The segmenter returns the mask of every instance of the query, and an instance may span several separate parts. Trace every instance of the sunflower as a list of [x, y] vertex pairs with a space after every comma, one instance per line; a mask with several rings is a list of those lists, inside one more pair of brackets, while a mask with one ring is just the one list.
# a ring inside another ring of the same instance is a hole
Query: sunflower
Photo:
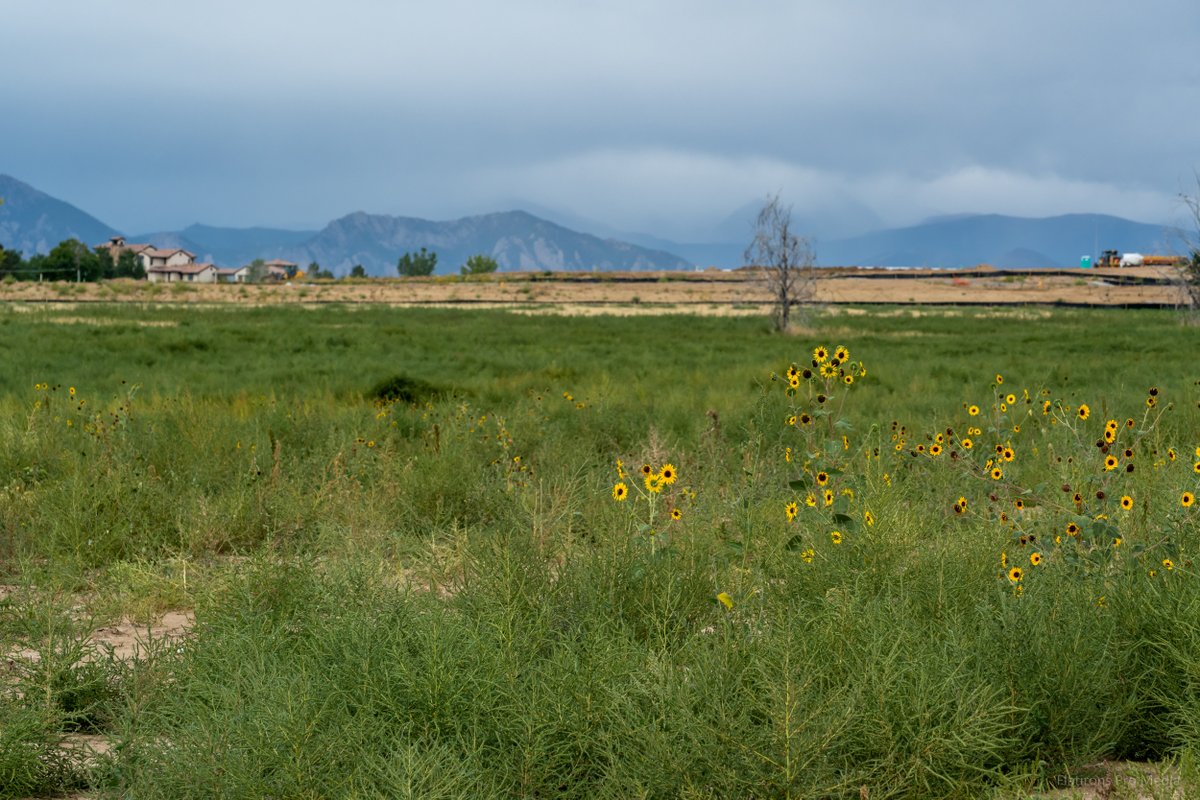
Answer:
[[830, 378], [837, 377], [839, 373], [837, 367], [829, 363], [825, 363], [821, 365], [820, 370], [821, 376], [825, 378]]
[[969, 450], [973, 448], [973, 441], [969, 438], [965, 438], [961, 440], [961, 444], [964, 449]]
[[785, 509], [786, 516], [789, 523], [794, 522], [798, 513], [798, 505], [794, 500], [786, 504]]
[[1195, 497], [1191, 492], [1185, 491], [1181, 497], [1181, 503], [1182, 507], [1187, 508], [1191, 507], [1195, 501]]
[[965, 496], [960, 496], [957, 502], [960, 507], [965, 511], [968, 505], [968, 502]]
[[1090, 408], [1086, 404], [1082, 404], [1078, 407], [1077, 414], [1080, 420], [1087, 420], [1090, 415]]
[[1015, 451], [1010, 447], [1005, 447], [1001, 455], [1004, 461], [1008, 462], [1012, 462], [1015, 457]]
[[626, 500], [628, 493], [628, 488], [624, 482], [617, 482], [612, 489], [612, 496], [615, 501], [620, 502]]
[[829, 356], [828, 350], [822, 346], [817, 346], [812, 352], [813, 360], [819, 364], [825, 362]]
[[1014, 501], [1014, 505], [1017, 510], [1023, 510], [1025, 507], [1025, 502], [1019, 498]]
[[640, 469], [640, 472], [645, 476], [649, 476], [653, 474], [653, 468], [648, 464], [643, 464]]
[[682, 519], [682, 514], [681, 510], [677, 508], [673, 508], [670, 513], [672, 520], [678, 521]]
[[834, 358], [840, 363], [844, 363], [848, 361], [850, 357], [848, 349], [844, 346], [839, 346], [835, 349]]
[[1003, 376], [1000, 374], [996, 374], [995, 377], [995, 381], [997, 385], [1003, 384]]
[[1122, 509], [1127, 510], [1131, 510], [1133, 506], [1133, 500], [1129, 495], [1125, 495], [1121, 497], [1120, 502]]
[[663, 466], [659, 474], [659, 477], [662, 483], [666, 485], [670, 485], [676, 482], [677, 478], [677, 471], [674, 465], [670, 463]]
[[1023, 577], [1023, 570], [1019, 567], [1013, 566], [1008, 572], [1008, 578], [1011, 583], [1019, 583]]
[[1043, 415], [1049, 415], [1052, 405], [1051, 401], [1043, 401], [1042, 410]]
[[792, 459], [792, 447], [786, 447], [784, 452], [786, 462], [791, 463]]
[[798, 389], [800, 385], [800, 377], [797, 375], [793, 375], [788, 378], [789, 387], [792, 389]]
[[789, 415], [786, 419], [786, 424], [790, 426], [795, 426], [797, 421], [797, 415]]
[[1115, 441], [1116, 435], [1115, 429], [1106, 428], [1103, 434], [1103, 439], [1106, 443], [1111, 444]]
[[806, 412], [802, 412], [799, 416], [799, 421], [802, 426], [806, 426], [811, 424], [813, 420], [812, 416]]
[[1174, 567], [1173, 561], [1168, 558], [1164, 558], [1161, 563], [1164, 568], [1168, 571], [1172, 571]]
[[834, 545], [841, 545], [843, 538], [841, 532], [836, 530], [831, 532], [831, 540]]
[[800, 376], [800, 372], [796, 365], [792, 363], [789, 367], [786, 373], [789, 379]]
[[938, 456], [942, 451], [942, 447], [938, 444], [934, 444], [929, 447], [929, 452], [931, 456]]
[[1146, 406], [1149, 408], [1155, 408], [1157, 400], [1156, 397], [1151, 396], [1146, 398]]
[[865, 523], [869, 526], [873, 526], [875, 521], [873, 514], [869, 511], [864, 512], [864, 519]]
[[972, 404], [967, 408], [969, 416], [974, 417], [979, 415], [980, 410], [977, 405]]
[[824, 504], [827, 507], [832, 505], [834, 501], [834, 494], [832, 490], [826, 489], [823, 494], [823, 498]]
[[1193, 471], [1199, 474], [1200, 474], [1200, 461], [1198, 461], [1194, 463], [1193, 467]]
[[993, 480], [998, 481], [1002, 479], [1003, 475], [1002, 470], [998, 467], [994, 467], [991, 471], [990, 476]]
[[1002, 413], [1007, 411], [1007, 404], [1003, 402], [1002, 401], [999, 405], [999, 409]]
[[817, 498], [811, 493], [806, 496], [805, 501], [806, 506], [811, 507], [816, 507], [817, 503]]
[[1030, 562], [1032, 566], [1037, 566], [1041, 563], [1042, 559], [1040, 552], [1033, 552], [1030, 556]]
[[1105, 471], [1113, 471], [1118, 465], [1118, 460], [1115, 455], [1110, 454], [1105, 457], [1104, 466]]
[[1005, 398], [1005, 402], [1010, 405], [1015, 404], [1016, 400], [1016, 396], [1010, 393]]
[[1076, 536], [1080, 533], [1080, 529], [1077, 523], [1072, 521], [1067, 524], [1065, 530], [1067, 534], [1072, 536]]
[[652, 493], [661, 493], [663, 486], [663, 484], [659, 475], [651, 474], [645, 476], [644, 480], [645, 488]]
[[850, 374], [845, 374], [842, 379], [844, 384], [848, 386], [853, 384], [855, 378]]
[[816, 481], [819, 486], [824, 486], [828, 483], [829, 479], [829, 475], [823, 471], [819, 471], [815, 477]]

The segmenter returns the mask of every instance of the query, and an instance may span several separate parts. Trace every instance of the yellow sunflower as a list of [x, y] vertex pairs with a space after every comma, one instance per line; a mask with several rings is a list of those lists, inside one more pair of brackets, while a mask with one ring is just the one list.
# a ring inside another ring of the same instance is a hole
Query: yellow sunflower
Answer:
[[662, 483], [666, 485], [670, 485], [675, 483], [677, 479], [677, 471], [674, 465], [670, 463], [663, 466], [659, 474], [659, 477]]
[[828, 350], [822, 346], [818, 346], [813, 350], [812, 355], [813, 360], [820, 364], [826, 361], [829, 355]]
[[619, 482], [612, 487], [612, 496], [615, 501], [621, 502], [627, 499], [628, 493], [628, 489], [625, 483]]
[[1090, 410], [1089, 406], [1085, 404], [1081, 404], [1077, 410], [1077, 414], [1080, 420], [1087, 420], [1090, 415]]
[[1023, 572], [1021, 568], [1014, 566], [1008, 571], [1008, 579], [1013, 583], [1017, 583], [1021, 581], [1023, 577]]

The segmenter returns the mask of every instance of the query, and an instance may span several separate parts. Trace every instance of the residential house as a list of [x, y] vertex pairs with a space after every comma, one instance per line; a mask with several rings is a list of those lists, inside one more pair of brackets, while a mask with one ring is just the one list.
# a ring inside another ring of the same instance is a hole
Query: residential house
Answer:
[[[258, 281], [268, 282], [285, 281], [290, 276], [284, 267], [278, 266], [279, 261], [274, 262], [266, 262], [260, 265], [251, 264], [241, 267], [234, 272], [233, 281], [240, 283], [248, 283]], [[258, 269], [258, 275], [254, 274]]]
[[124, 236], [113, 236], [107, 244], [98, 245], [97, 249], [107, 250], [115, 263], [123, 252], [130, 251], [134, 253], [148, 274], [152, 267], [165, 266], [181, 266], [195, 263], [195, 255], [183, 248], [169, 248], [161, 249], [146, 243], [126, 243]]
[[215, 283], [218, 279], [218, 268], [210, 263], [188, 263], [180, 264], [158, 264], [147, 269], [147, 277], [150, 282], [176, 282]]

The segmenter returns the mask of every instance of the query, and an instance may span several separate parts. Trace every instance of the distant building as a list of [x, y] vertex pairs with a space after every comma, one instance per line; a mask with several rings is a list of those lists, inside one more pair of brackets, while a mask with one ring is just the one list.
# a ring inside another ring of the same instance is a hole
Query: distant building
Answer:
[[199, 264], [190, 262], [181, 264], [158, 264], [147, 269], [147, 277], [150, 282], [176, 282], [215, 283], [218, 279], [218, 268], [210, 263], [203, 263]]
[[119, 260], [121, 254], [126, 251], [132, 252], [139, 260], [148, 274], [153, 267], [168, 266], [181, 266], [195, 263], [195, 255], [183, 248], [171, 248], [161, 249], [147, 243], [127, 243], [123, 236], [110, 237], [109, 243], [98, 245], [96, 249], [107, 250], [115, 263]]
[[240, 283], [254, 282], [254, 280], [275, 282], [288, 280], [289, 272], [278, 264], [291, 264], [292, 268], [296, 266], [290, 262], [282, 262], [277, 261], [264, 262], [259, 268], [262, 272], [256, 277], [254, 273], [256, 265], [252, 264], [241, 267], [233, 272], [233, 281]]
[[274, 267], [283, 270], [288, 277], [294, 276], [298, 269], [298, 264], [294, 262], [278, 259], [264, 261], [264, 266], [270, 268]]

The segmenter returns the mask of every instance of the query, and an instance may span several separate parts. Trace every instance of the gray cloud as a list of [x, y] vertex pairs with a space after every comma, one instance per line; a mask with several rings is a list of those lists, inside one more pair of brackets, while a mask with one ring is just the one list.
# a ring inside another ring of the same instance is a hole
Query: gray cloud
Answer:
[[1190, 55], [1200, 34], [1200, 7], [1189, 1], [966, 4], [928, 0], [910, 3], [682, 2], [447, 2], [434, 5], [387, 2], [214, 2], [184, 6], [141, 0], [107, 4], [67, 0], [5, 8], [5, 81], [0, 84], [0, 106], [5, 133], [0, 168], [131, 231], [178, 226], [197, 220], [218, 224], [313, 225], [355, 209], [448, 218], [515, 197], [589, 216], [611, 226], [693, 238], [752, 198], [780, 189], [801, 210], [864, 207], [892, 225], [936, 213], [987, 211], [1032, 215], [1094, 210], [1160, 222], [1199, 161], [1193, 133], [1200, 128], [1200, 66]]

